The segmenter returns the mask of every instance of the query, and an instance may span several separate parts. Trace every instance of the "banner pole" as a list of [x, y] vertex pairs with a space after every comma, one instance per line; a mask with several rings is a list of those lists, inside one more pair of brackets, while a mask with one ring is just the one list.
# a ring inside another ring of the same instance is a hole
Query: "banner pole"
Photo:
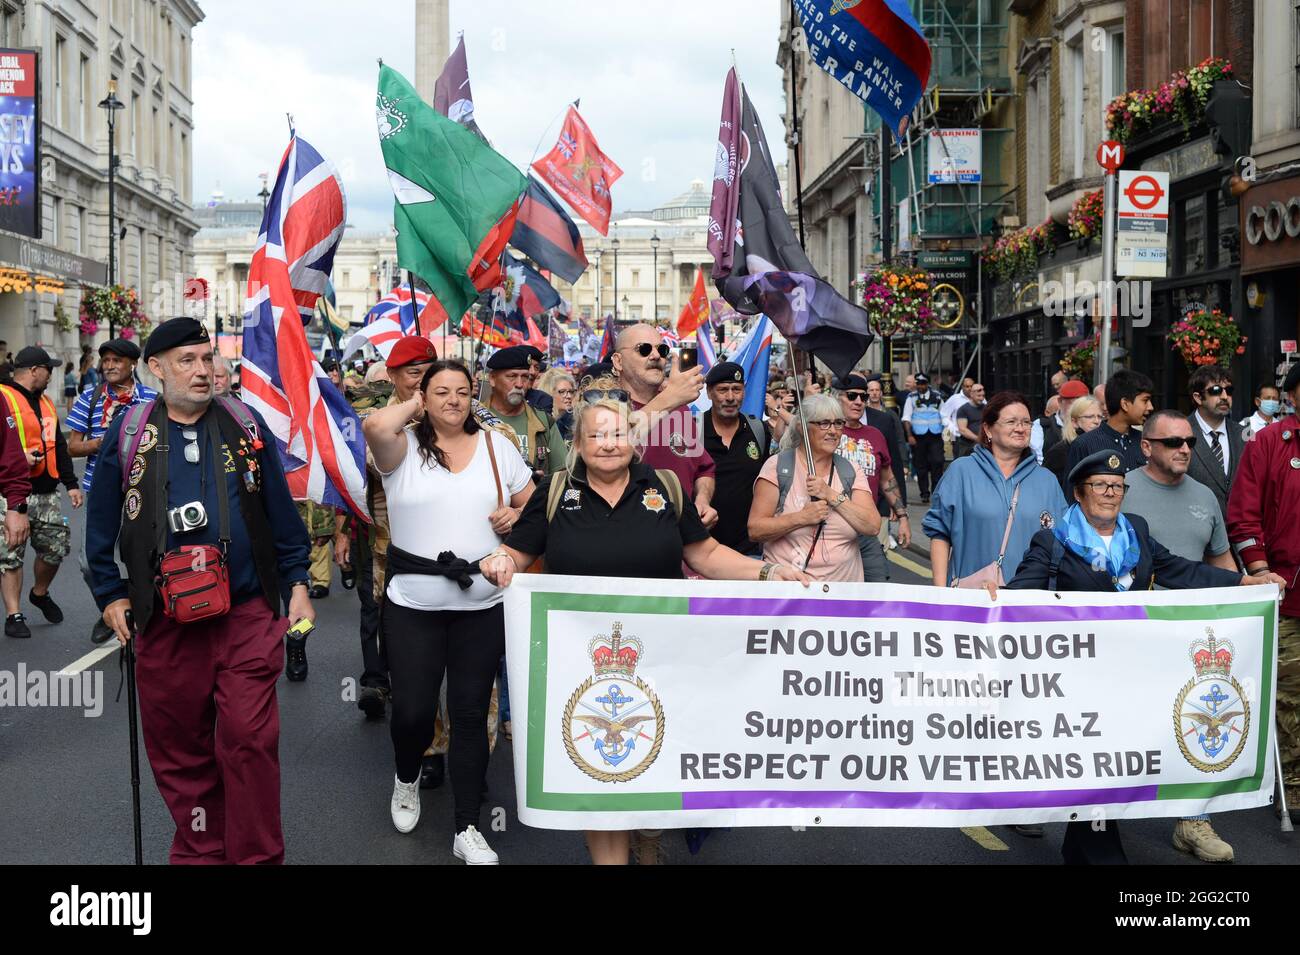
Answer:
[[1290, 818], [1286, 797], [1286, 791], [1283, 774], [1283, 769], [1277, 735], [1278, 729], [1275, 722], [1273, 737], [1273, 750], [1275, 761], [1276, 778], [1280, 796], [1280, 805], [1281, 813], [1280, 822], [1281, 832], [1290, 833], [1294, 828]]
[[790, 70], [791, 80], [790, 107], [792, 127], [792, 139], [791, 146], [794, 156], [795, 185], [794, 194], [798, 218], [799, 239], [801, 248], [805, 248], [805, 233], [802, 197], [802, 178], [799, 117], [795, 52], [795, 46], [797, 14], [794, 0], [790, 0], [789, 8], [790, 16]]

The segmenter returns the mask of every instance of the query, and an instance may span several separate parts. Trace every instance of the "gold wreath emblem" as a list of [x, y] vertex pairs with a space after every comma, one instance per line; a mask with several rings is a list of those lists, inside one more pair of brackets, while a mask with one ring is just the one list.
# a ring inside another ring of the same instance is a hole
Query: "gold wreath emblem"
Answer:
[[[943, 283], [935, 286], [931, 296], [931, 309], [936, 315], [934, 327], [947, 330], [956, 327], [961, 321], [964, 315], [965, 307], [965, 299], [960, 290], [948, 283]], [[951, 307], [955, 298], [956, 312], [947, 320], [939, 318], [940, 312], [951, 313]]]
[[1208, 763], [1193, 755], [1186, 742], [1183, 726], [1183, 705], [1188, 694], [1199, 681], [1195, 678], [1188, 681], [1176, 698], [1173, 710], [1173, 723], [1179, 747], [1186, 760], [1195, 768], [1205, 773], [1220, 772], [1232, 765], [1242, 752], [1249, 735], [1250, 723], [1250, 705], [1241, 687], [1235, 678], [1228, 676], [1228, 680], [1235, 691], [1244, 710], [1245, 729], [1241, 734], [1239, 741], [1232, 753], [1226, 759], [1214, 764]]
[[662, 705], [657, 697], [640, 678], [634, 678], [632, 682], [644, 693], [654, 708], [656, 726], [655, 739], [648, 756], [632, 769], [621, 772], [613, 773], [596, 769], [580, 756], [572, 738], [573, 713], [580, 699], [594, 684], [594, 677], [588, 677], [572, 694], [563, 713], [562, 733], [565, 750], [575, 765], [587, 775], [600, 782], [611, 783], [628, 782], [645, 772], [655, 761], [662, 748], [664, 736], [664, 718]]

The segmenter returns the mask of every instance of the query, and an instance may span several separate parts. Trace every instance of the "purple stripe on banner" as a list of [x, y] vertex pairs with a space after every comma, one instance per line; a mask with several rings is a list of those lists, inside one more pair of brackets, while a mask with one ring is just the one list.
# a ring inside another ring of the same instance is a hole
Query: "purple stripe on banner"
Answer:
[[688, 792], [682, 794], [682, 808], [686, 810], [766, 808], [771, 809], [920, 809], [943, 810], [1010, 809], [1095, 805], [1151, 801], [1157, 798], [1157, 786], [1138, 786], [1121, 788], [993, 793], [925, 792], [812, 791], [808, 792], [770, 791]]
[[691, 597], [689, 604], [691, 615], [854, 617], [912, 617], [924, 619], [974, 623], [1023, 623], [1065, 621], [1148, 619], [1143, 606], [1083, 606], [1053, 605], [976, 607], [960, 605], [947, 605], [904, 601], [844, 600], [809, 598], [788, 599], [766, 598], [723, 598]]

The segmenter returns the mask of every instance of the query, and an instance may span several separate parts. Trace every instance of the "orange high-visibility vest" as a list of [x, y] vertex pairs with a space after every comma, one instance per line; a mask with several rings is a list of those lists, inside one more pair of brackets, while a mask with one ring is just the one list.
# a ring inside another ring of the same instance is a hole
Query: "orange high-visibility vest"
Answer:
[[0, 385], [0, 391], [8, 406], [8, 410], [17, 428], [22, 446], [25, 452], [40, 450], [45, 454], [30, 470], [30, 477], [37, 477], [45, 473], [55, 479], [59, 478], [57, 465], [56, 440], [59, 425], [57, 411], [51, 400], [43, 394], [40, 399], [41, 415], [39, 419], [27, 398], [12, 386]]

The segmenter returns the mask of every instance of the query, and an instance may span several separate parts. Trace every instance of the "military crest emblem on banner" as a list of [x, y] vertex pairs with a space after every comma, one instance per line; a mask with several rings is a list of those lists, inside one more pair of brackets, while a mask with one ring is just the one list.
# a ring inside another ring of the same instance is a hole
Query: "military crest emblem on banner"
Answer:
[[381, 93], [378, 94], [376, 112], [380, 141], [384, 140], [399, 132], [406, 126], [408, 119], [406, 115], [397, 109], [397, 101], [389, 99]]
[[1188, 652], [1196, 674], [1177, 695], [1174, 707], [1174, 724], [1179, 748], [1190, 765], [1205, 773], [1224, 771], [1235, 761], [1244, 749], [1250, 727], [1251, 710], [1241, 686], [1231, 673], [1236, 650], [1230, 642], [1216, 640], [1212, 629], [1206, 627], [1207, 638], [1193, 643]]
[[579, 770], [598, 781], [612, 783], [627, 782], [644, 773], [658, 757], [664, 742], [664, 715], [662, 705], [654, 692], [635, 672], [645, 653], [640, 639], [623, 636], [621, 623], [615, 621], [611, 635], [598, 635], [587, 644], [593, 672], [572, 694], [563, 713], [562, 728], [565, 750]]

